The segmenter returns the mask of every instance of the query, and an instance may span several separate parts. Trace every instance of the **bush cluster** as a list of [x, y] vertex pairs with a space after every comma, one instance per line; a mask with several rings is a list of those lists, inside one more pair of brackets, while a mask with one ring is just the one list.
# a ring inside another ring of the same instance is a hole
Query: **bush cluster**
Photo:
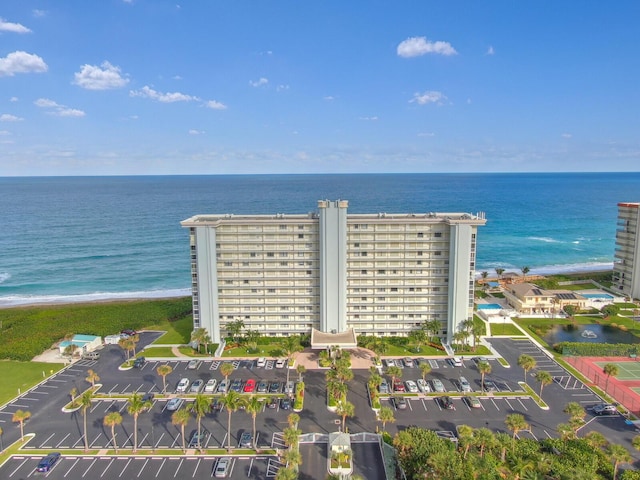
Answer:
[[555, 351], [564, 355], [583, 356], [626, 356], [638, 354], [638, 344], [616, 344], [598, 343], [576, 342], [561, 342], [553, 345]]

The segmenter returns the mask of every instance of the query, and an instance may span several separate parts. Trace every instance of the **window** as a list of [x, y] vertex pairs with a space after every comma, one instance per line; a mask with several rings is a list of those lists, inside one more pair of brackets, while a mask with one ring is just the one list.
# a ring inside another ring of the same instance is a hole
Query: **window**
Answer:
[[382, 275], [386, 274], [386, 270], [382, 269], [380, 270], [378, 270], [378, 274]]
[[434, 254], [436, 256], [441, 256], [442, 254], [442, 252], [440, 251], [435, 251]]
[[354, 248], [358, 248], [360, 247], [360, 243], [354, 243]]
[[247, 285], [248, 283], [249, 285], [249, 280], [243, 280], [243, 284]]
[[250, 255], [250, 257], [254, 258], [256, 257], [256, 253], [255, 252], [251, 252]]
[[361, 270], [361, 274], [364, 275], [368, 274], [367, 273], [367, 270]]
[[442, 232], [435, 232], [434, 235], [434, 237], [439, 238], [443, 237], [442, 236]]
[[423, 252], [422, 251], [418, 251], [417, 254], [417, 256], [423, 256]]
[[273, 252], [267, 252], [267, 257], [270, 257], [271, 258], [275, 256]]
[[282, 230], [286, 230], [287, 228], [287, 226], [285, 225], [279, 225], [279, 229]]
[[289, 264], [285, 261], [281, 261], [280, 264], [280, 266], [287, 267], [288, 265]]
[[244, 261], [242, 263], [243, 268], [244, 267], [249, 267], [250, 264], [248, 263], [250, 262]]
[[286, 258], [288, 257], [288, 253], [286, 252], [280, 252], [279, 255], [281, 258]]
[[270, 288], [266, 291], [269, 293], [275, 293], [275, 289], [274, 288]]
[[418, 232], [417, 234], [417, 238], [423, 238], [424, 236], [423, 232]]

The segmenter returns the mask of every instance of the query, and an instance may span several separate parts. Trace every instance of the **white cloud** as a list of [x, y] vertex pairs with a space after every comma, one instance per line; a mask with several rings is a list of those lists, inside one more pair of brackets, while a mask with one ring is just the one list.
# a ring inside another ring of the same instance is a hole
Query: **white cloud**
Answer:
[[380, 118], [376, 116], [371, 116], [373, 117], [359, 117], [360, 120], [369, 121], [376, 121]]
[[1, 114], [0, 117], [0, 122], [18, 122], [23, 120], [23, 118], [18, 117], [11, 114]]
[[486, 54], [487, 55], [493, 55], [495, 54], [495, 50], [494, 50], [493, 46], [489, 46], [487, 51]]
[[436, 135], [432, 132], [422, 132], [417, 134], [419, 135], [417, 136], [422, 137], [433, 137]]
[[6, 130], [0, 130], [0, 136], [7, 136], [11, 135], [11, 132], [10, 132]]
[[206, 102], [205, 102], [204, 106], [211, 109], [218, 110], [223, 110], [227, 109], [227, 106], [220, 102], [214, 100], [210, 100]]
[[205, 133], [206, 132], [194, 129], [191, 129], [187, 132], [191, 135], [200, 135]]
[[564, 138], [572, 138], [572, 134], [568, 133], [562, 133], [562, 135], [560, 135]]
[[336, 98], [335, 97], [330, 95], [328, 96], [323, 97], [323, 100], [328, 101], [332, 101]]
[[0, 32], [7, 32], [23, 34], [26, 33], [31, 33], [30, 29], [18, 23], [14, 23], [5, 21], [4, 19], [0, 17]]
[[124, 87], [130, 80], [122, 76], [120, 67], [114, 66], [105, 60], [100, 66], [88, 65], [89, 64], [82, 65], [80, 71], [74, 74], [75, 79], [73, 83], [83, 88], [91, 90], [104, 90]]
[[439, 41], [433, 42], [426, 39], [426, 37], [411, 37], [400, 43], [397, 48], [397, 54], [402, 57], [406, 58], [420, 56], [431, 53], [448, 56], [457, 54], [457, 52], [449, 42]]
[[254, 87], [259, 87], [268, 84], [268, 82], [269, 82], [267, 78], [261, 77], [259, 80], [255, 81], [249, 81], [249, 84]]
[[290, 89], [289, 85], [284, 85], [282, 84], [277, 86], [276, 91], [280, 92], [281, 91], [285, 91]]
[[8, 100], [11, 102], [17, 102], [19, 101], [18, 97], [13, 96]]
[[441, 103], [448, 98], [442, 93], [437, 91], [426, 91], [422, 93], [415, 93], [413, 98], [408, 102], [412, 103], [416, 103], [420, 105], [424, 105], [432, 103], [442, 104]]
[[32, 13], [34, 17], [43, 17], [46, 15], [46, 11], [45, 10], [35, 9], [32, 12]]
[[142, 89], [130, 91], [130, 97], [136, 97], [147, 98], [158, 101], [162, 103], [187, 102], [201, 100], [197, 97], [177, 92], [165, 93], [159, 92], [152, 89], [148, 86], [144, 86]]
[[49, 99], [44, 98], [40, 98], [33, 102], [37, 106], [41, 108], [48, 109], [47, 114], [56, 116], [65, 117], [85, 117], [85, 112], [81, 110], [70, 108], [64, 105], [61, 105], [54, 101]]
[[5, 57], [0, 59], [0, 76], [12, 76], [18, 73], [39, 73], [48, 71], [48, 67], [41, 57], [22, 51], [17, 51], [9, 54]]

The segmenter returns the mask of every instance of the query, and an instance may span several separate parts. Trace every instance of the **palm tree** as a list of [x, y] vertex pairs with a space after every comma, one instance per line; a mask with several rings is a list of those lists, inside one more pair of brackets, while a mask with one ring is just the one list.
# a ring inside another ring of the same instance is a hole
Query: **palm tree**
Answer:
[[577, 402], [570, 402], [565, 405], [563, 412], [569, 415], [571, 419], [575, 418], [578, 419], [583, 420], [586, 415], [586, 411], [585, 411], [584, 407]]
[[300, 364], [296, 366], [296, 370], [298, 374], [298, 381], [301, 382], [302, 382], [303, 378], [303, 375], [306, 371], [306, 367], [303, 365]]
[[207, 346], [211, 341], [210, 337], [205, 328], [197, 328], [192, 332], [191, 337], [191, 341], [197, 344], [197, 350], [199, 354], [201, 345]]
[[283, 455], [283, 459], [287, 467], [291, 467], [294, 469], [302, 463], [302, 456], [298, 449], [293, 449], [289, 448]]
[[466, 459], [469, 449], [473, 443], [473, 436], [474, 430], [472, 427], [463, 424], [458, 427], [457, 428], [458, 437], [464, 449], [463, 459]]
[[242, 404], [243, 400], [238, 392], [231, 390], [221, 397], [221, 403], [226, 409], [228, 413], [227, 432], [227, 448], [230, 453], [231, 450], [231, 419], [232, 413], [238, 410]]
[[513, 442], [513, 446], [515, 446], [515, 437], [520, 431], [529, 429], [529, 425], [522, 414], [510, 414], [506, 416], [505, 421], [507, 428], [513, 432], [512, 440]]
[[282, 350], [287, 357], [286, 372], [286, 380], [288, 384], [290, 377], [290, 368], [291, 361], [295, 353], [299, 352], [303, 350], [303, 348], [300, 343], [300, 336], [288, 336], [283, 339], [281, 346]]
[[408, 335], [409, 342], [415, 346], [415, 352], [418, 353], [421, 351], [421, 347], [426, 343], [427, 337], [426, 332], [422, 329], [412, 330]]
[[227, 324], [226, 329], [228, 334], [234, 342], [237, 342], [241, 332], [245, 325], [242, 319], [238, 319]]
[[181, 431], [183, 451], [186, 451], [185, 428], [189, 421], [191, 417], [190, 412], [185, 408], [177, 410], [172, 414], [172, 425], [181, 427]]
[[[30, 418], [31, 416], [31, 412], [27, 411], [19, 410], [15, 411], [12, 417], [12, 421], [15, 422], [19, 423], [21, 432], [21, 440], [25, 439], [24, 438], [24, 422]], [[86, 428], [85, 431], [86, 433]]]
[[535, 376], [536, 382], [537, 380], [540, 384], [540, 391], [539, 395], [541, 399], [542, 397], [542, 393], [544, 386], [548, 385], [553, 382], [553, 378], [549, 372], [545, 371], [538, 371]]
[[521, 269], [521, 271], [523, 275], [523, 281], [526, 281], [526, 275], [529, 273], [530, 269], [528, 266], [523, 266]]
[[401, 369], [397, 366], [391, 366], [386, 369], [386, 374], [391, 377], [391, 381], [392, 385], [394, 384], [396, 379], [402, 378], [402, 373], [403, 375], [402, 369]]
[[250, 400], [246, 403], [246, 412], [251, 415], [252, 419], [252, 424], [254, 449], [256, 446], [256, 421], [257, 415], [261, 412], [263, 407], [263, 403], [255, 396], [251, 396]]
[[129, 405], [127, 409], [128, 413], [133, 417], [134, 421], [134, 435], [133, 452], [136, 453], [138, 445], [137, 442], [137, 431], [138, 433], [137, 424], [139, 415], [143, 412], [151, 407], [152, 403], [149, 401], [143, 401], [141, 394], [135, 393], [128, 399]]
[[489, 429], [484, 427], [479, 429], [475, 430], [474, 435], [475, 444], [480, 447], [480, 457], [483, 458], [485, 447], [491, 447], [495, 442], [495, 437], [493, 432]]
[[488, 276], [489, 275], [487, 271], [482, 271], [481, 274], [481, 278], [484, 280], [486, 280]]
[[292, 413], [287, 416], [287, 422], [290, 428], [294, 428], [297, 429], [300, 420], [300, 416], [296, 413]]
[[432, 369], [429, 363], [427, 362], [421, 362], [419, 365], [419, 369], [423, 380], [426, 380], [426, 376], [430, 373]]
[[342, 418], [342, 431], [345, 432], [345, 428], [346, 418], [354, 416], [355, 412], [355, 405], [347, 400], [344, 400], [339, 402], [336, 409], [336, 413]]
[[495, 268], [495, 271], [498, 276], [499, 281], [502, 277], [503, 272], [504, 274], [505, 269], [503, 268]]
[[201, 427], [201, 419], [211, 410], [209, 398], [202, 394], [197, 394], [194, 401], [191, 405], [191, 410], [196, 417], [197, 421], [197, 430], [198, 432], [197, 443], [198, 441], [197, 448], [200, 449]]
[[386, 423], [391, 423], [395, 422], [395, 418], [392, 408], [385, 406], [380, 408], [378, 412], [378, 421], [382, 422], [382, 428], [385, 432]]
[[279, 469], [275, 477], [275, 480], [296, 480], [298, 477], [298, 473], [291, 467], [284, 467]]
[[299, 441], [299, 437], [302, 433], [299, 429], [291, 428], [287, 428], [283, 430], [282, 435], [283, 440], [286, 446], [291, 449], [297, 449]]
[[116, 442], [115, 429], [116, 426], [121, 424], [123, 419], [121, 415], [118, 411], [113, 411], [108, 414], [104, 417], [103, 424], [111, 429], [112, 441], [113, 446], [116, 453], [117, 453], [118, 447]]
[[83, 392], [80, 398], [80, 403], [83, 415], [84, 441], [85, 452], [89, 450], [88, 440], [87, 433], [87, 411], [91, 405], [92, 394], [92, 390], [87, 390]]
[[465, 340], [466, 340], [468, 336], [466, 332], [461, 330], [462, 331], [455, 332], [453, 335], [453, 340], [456, 345], [462, 350], [465, 344]]
[[[606, 438], [603, 434], [599, 432], [594, 430], [594, 431], [589, 432], [584, 436], [584, 440], [593, 448], [598, 449], [608, 444], [608, 442]], [[636, 449], [640, 449], [640, 442], [638, 442], [638, 446], [634, 443], [637, 437], [632, 440], [632, 444]]]
[[620, 463], [628, 463], [631, 461], [631, 457], [629, 453], [623, 446], [615, 444], [610, 444], [607, 450], [607, 453], [610, 459], [614, 464], [614, 471], [613, 480], [616, 480], [618, 468]]
[[605, 390], [606, 391], [608, 390], [608, 386], [609, 380], [611, 376], [617, 376], [619, 373], [619, 368], [616, 364], [610, 363], [608, 363], [604, 365], [603, 370], [604, 374], [607, 376]]
[[[632, 445], [636, 450], [640, 450], [640, 435], [636, 435], [632, 440]], [[590, 433], [592, 433], [591, 431]]]
[[484, 389], [484, 382], [485, 376], [486, 374], [490, 374], [492, 370], [491, 364], [487, 361], [481, 361], [477, 364], [478, 370], [481, 374], [481, 384], [483, 391]]
[[97, 382], [101, 379], [100, 378], [97, 373], [94, 370], [90, 369], [87, 372], [87, 376], [85, 380], [90, 383], [92, 387], [94, 387], [96, 382]]
[[348, 390], [348, 384], [341, 382], [337, 380], [331, 380], [327, 382], [327, 389], [330, 397], [333, 401], [337, 403], [341, 399], [345, 397]]
[[228, 380], [228, 378], [233, 372], [235, 370], [232, 363], [226, 362], [224, 362], [219, 368], [221, 374], [224, 376], [225, 380]]
[[130, 350], [130, 346], [131, 342], [129, 337], [125, 338], [121, 338], [118, 343], [119, 346], [125, 351], [127, 360], [129, 360], [130, 354], [129, 355]]
[[157, 373], [162, 377], [163, 383], [163, 393], [167, 392], [166, 391], [166, 377], [170, 374], [172, 373], [173, 369], [170, 365], [166, 364], [165, 365], [161, 365], [157, 367]]
[[75, 387], [73, 387], [70, 391], [71, 403], [75, 402], [76, 397], [78, 393], [78, 389]]
[[562, 423], [557, 425], [556, 430], [558, 431], [560, 438], [564, 441], [570, 440], [576, 438], [575, 430], [573, 426], [569, 423]]
[[524, 380], [527, 384], [527, 375], [529, 371], [535, 368], [537, 363], [535, 359], [531, 356], [526, 354], [521, 354], [518, 359], [518, 365], [523, 368], [524, 372]]

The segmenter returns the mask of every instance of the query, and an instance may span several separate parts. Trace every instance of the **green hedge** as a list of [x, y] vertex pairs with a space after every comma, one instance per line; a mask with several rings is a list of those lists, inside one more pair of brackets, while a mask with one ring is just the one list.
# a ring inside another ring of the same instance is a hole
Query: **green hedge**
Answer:
[[564, 355], [579, 356], [600, 356], [627, 357], [631, 355], [638, 355], [640, 349], [638, 344], [617, 344], [597, 343], [575, 342], [561, 342], [553, 345], [555, 351]]
[[0, 332], [0, 359], [7, 359], [29, 361], [35, 356], [50, 348], [58, 341], [70, 334], [86, 334], [104, 336], [117, 333], [124, 329], [139, 329], [166, 321], [174, 321], [191, 314], [192, 305], [190, 296], [176, 299], [151, 300], [44, 306], [23, 308], [0, 309], [0, 321], [2, 325]]

